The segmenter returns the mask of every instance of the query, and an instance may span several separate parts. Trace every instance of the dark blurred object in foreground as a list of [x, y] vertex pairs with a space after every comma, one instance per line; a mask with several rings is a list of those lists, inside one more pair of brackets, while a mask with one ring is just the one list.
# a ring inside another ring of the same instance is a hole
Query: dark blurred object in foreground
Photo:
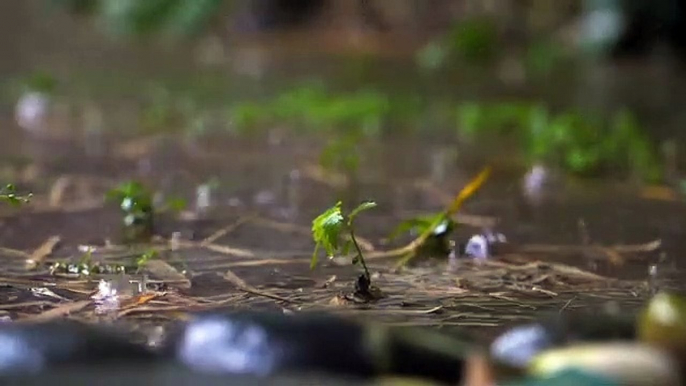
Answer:
[[171, 340], [169, 347], [178, 360], [194, 370], [206, 373], [268, 375], [309, 371], [367, 378], [385, 375], [394, 375], [425, 378], [440, 382], [455, 383], [462, 379], [464, 360], [469, 352], [468, 346], [448, 335], [434, 333], [429, 330], [418, 330], [402, 328], [389, 328], [373, 324], [365, 325], [335, 317], [323, 315], [309, 315], [289, 316], [267, 313], [205, 314], [183, 326]]
[[65, 380], [78, 376], [85, 380], [95, 371], [110, 373], [113, 368], [138, 383], [149, 378], [140, 373], [164, 365], [165, 369], [158, 376], [169, 379], [169, 374], [193, 372], [204, 377], [224, 377], [225, 381], [241, 377], [254, 380], [290, 375], [305, 377], [312, 374], [368, 380], [389, 375], [414, 377], [453, 384], [462, 380], [466, 358], [472, 347], [448, 335], [425, 330], [385, 327], [373, 324], [360, 324], [338, 317], [312, 314], [289, 316], [278, 313], [244, 313], [200, 314], [171, 333], [159, 350], [136, 344], [110, 330], [69, 322], [30, 324], [3, 324], [0, 328], [0, 383], [10, 380], [36, 380], [49, 374], [59, 374]]

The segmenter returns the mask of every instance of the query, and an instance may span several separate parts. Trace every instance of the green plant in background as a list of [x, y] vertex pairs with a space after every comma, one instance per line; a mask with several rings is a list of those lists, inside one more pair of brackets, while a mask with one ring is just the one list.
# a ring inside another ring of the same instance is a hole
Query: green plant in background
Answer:
[[132, 35], [137, 36], [161, 32], [175, 35], [184, 36], [198, 34], [205, 31], [215, 17], [221, 13], [217, 12], [226, 4], [231, 4], [223, 0], [148, 0], [144, 1], [132, 0], [52, 0], [53, 4], [60, 6], [74, 13], [82, 15], [94, 15], [112, 32], [118, 35]]
[[498, 36], [495, 22], [491, 19], [479, 17], [457, 22], [448, 36], [448, 40], [452, 50], [458, 54], [463, 59], [471, 63], [483, 63], [493, 59], [497, 53], [498, 45]]
[[636, 116], [626, 109], [617, 112], [612, 118], [610, 125], [611, 130], [613, 134], [611, 138], [606, 139], [604, 151], [608, 153], [612, 158], [618, 160], [635, 172], [637, 176], [651, 182], [657, 182], [664, 178], [664, 168], [658, 161], [655, 149], [653, 147], [650, 140], [641, 127]]
[[354, 176], [359, 169], [361, 154], [359, 146], [360, 136], [355, 133], [352, 133], [331, 139], [326, 147], [325, 146], [320, 155], [320, 164], [325, 170], [341, 172], [350, 177]]
[[491, 105], [481, 103], [466, 102], [459, 105], [456, 110], [457, 120], [457, 125], [460, 133], [465, 139], [472, 140], [478, 139], [486, 134], [508, 135], [518, 130], [521, 131], [520, 127], [522, 123], [527, 121], [530, 112], [533, 107], [531, 104], [520, 102], [493, 104]]
[[538, 39], [527, 45], [525, 54], [524, 55], [524, 64], [528, 75], [536, 77], [549, 75], [564, 58], [565, 60], [565, 54], [560, 45], [555, 43], [549, 39]]
[[150, 89], [148, 98], [142, 107], [140, 118], [140, 124], [143, 130], [149, 133], [158, 132], [168, 132], [177, 126], [182, 117], [176, 106], [177, 101], [173, 98], [169, 89], [162, 87], [154, 87]]
[[481, 17], [476, 17], [455, 22], [451, 30], [445, 35], [430, 42], [416, 53], [416, 61], [420, 68], [428, 70], [435, 70], [444, 66], [450, 60], [460, 60], [469, 64], [487, 64], [497, 57], [498, 49], [498, 34], [495, 22], [489, 18]]
[[[342, 210], [342, 203], [339, 201], [332, 207], [328, 209], [314, 219], [312, 223], [312, 234], [315, 246], [311, 261], [311, 268], [314, 269], [318, 262], [318, 252], [322, 247], [331, 258], [338, 253], [347, 255], [352, 246], [355, 251], [352, 260], [353, 265], [361, 264], [364, 272], [358, 279], [356, 283], [355, 293], [366, 298], [372, 295], [371, 291], [371, 276], [365, 261], [363, 253], [355, 237], [354, 219], [362, 212], [376, 207], [376, 203], [370, 201], [362, 203], [345, 215]], [[349, 236], [345, 242], [341, 244], [342, 239], [345, 233]]]
[[132, 181], [123, 184], [115, 188], [108, 192], [106, 197], [108, 201], [117, 203], [122, 211], [123, 219], [124, 239], [127, 241], [140, 241], [149, 239], [153, 233], [153, 221], [154, 213], [152, 193], [137, 182]]
[[270, 123], [270, 114], [269, 107], [256, 102], [240, 102], [229, 109], [229, 119], [232, 123], [232, 127], [241, 134], [247, 134], [255, 132]]
[[542, 105], [530, 103], [505, 103], [489, 104], [465, 103], [457, 109], [457, 125], [464, 138], [474, 141], [488, 135], [512, 135], [518, 138], [526, 157], [530, 163], [541, 162], [549, 162], [561, 167], [570, 173], [583, 176], [598, 175], [611, 169], [625, 170], [634, 173], [644, 181], [654, 182], [660, 180], [662, 176], [660, 164], [647, 136], [643, 133], [636, 118], [626, 110], [619, 111], [609, 119], [597, 115], [585, 114], [572, 110], [554, 114]]
[[383, 123], [389, 114], [391, 105], [386, 95], [375, 91], [365, 90], [352, 93], [328, 93], [324, 88], [317, 85], [305, 85], [284, 92], [267, 101], [259, 102], [242, 102], [232, 107], [231, 111], [232, 121], [238, 130], [243, 131], [273, 124], [287, 125], [295, 129], [308, 132], [359, 130], [366, 135], [373, 136], [379, 134]]
[[18, 207], [25, 204], [29, 203], [32, 197], [31, 193], [25, 195], [17, 194], [15, 186], [12, 184], [8, 184], [0, 190], [0, 200], [11, 205], [11, 206]]
[[52, 94], [57, 87], [57, 81], [55, 77], [50, 73], [46, 71], [39, 71], [32, 72], [23, 82], [25, 88], [32, 91], [39, 92], [46, 94]]

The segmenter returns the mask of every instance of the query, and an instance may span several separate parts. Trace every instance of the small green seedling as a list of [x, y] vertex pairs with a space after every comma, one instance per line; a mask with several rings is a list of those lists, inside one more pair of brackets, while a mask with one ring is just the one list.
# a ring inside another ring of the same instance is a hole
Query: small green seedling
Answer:
[[33, 195], [30, 193], [26, 195], [18, 195], [16, 192], [16, 187], [12, 184], [7, 184], [4, 188], [0, 189], [0, 201], [4, 201], [12, 206], [17, 207], [29, 203]]
[[388, 237], [389, 241], [392, 240], [405, 233], [410, 233], [416, 236], [420, 235], [426, 232], [430, 232], [430, 234], [420, 248], [427, 254], [443, 256], [450, 253], [450, 245], [448, 237], [458, 225], [452, 218], [445, 217], [442, 212], [440, 213], [423, 216], [418, 216], [401, 222]]
[[491, 167], [486, 167], [460, 191], [445, 209], [441, 212], [427, 216], [420, 217], [408, 220], [400, 224], [390, 236], [394, 237], [401, 233], [411, 230], [415, 230], [419, 235], [411, 242], [407, 245], [403, 247], [386, 253], [388, 255], [397, 255], [402, 257], [398, 264], [398, 267], [404, 266], [414, 257], [423, 251], [427, 251], [431, 253], [438, 251], [442, 252], [449, 251], [449, 247], [447, 237], [454, 229], [458, 225], [452, 218], [458, 211], [466, 200], [472, 196], [483, 186], [490, 176], [491, 172]]
[[[318, 262], [318, 253], [320, 248], [324, 248], [328, 255], [332, 257], [337, 254], [347, 255], [352, 245], [355, 250], [352, 260], [352, 265], [361, 264], [364, 270], [363, 276], [362, 274], [356, 284], [356, 291], [363, 294], [368, 294], [371, 284], [371, 277], [365, 261], [363, 253], [355, 237], [354, 222], [357, 215], [366, 210], [376, 207], [377, 203], [370, 201], [364, 202], [350, 212], [345, 216], [341, 208], [342, 204], [339, 200], [334, 206], [328, 209], [313, 220], [312, 225], [312, 233], [316, 246], [311, 261], [311, 268], [314, 269]], [[342, 237], [345, 232], [350, 237], [341, 245]]]
[[135, 263], [136, 267], [136, 271], [138, 274], [143, 267], [149, 261], [157, 257], [158, 257], [159, 254], [157, 250], [152, 249], [147, 251], [141, 255], [137, 258]]
[[140, 183], [132, 181], [125, 183], [107, 193], [106, 199], [109, 201], [118, 203], [123, 214], [123, 225], [126, 240], [131, 241], [151, 237], [153, 230], [153, 219], [154, 215], [152, 193], [142, 186]]

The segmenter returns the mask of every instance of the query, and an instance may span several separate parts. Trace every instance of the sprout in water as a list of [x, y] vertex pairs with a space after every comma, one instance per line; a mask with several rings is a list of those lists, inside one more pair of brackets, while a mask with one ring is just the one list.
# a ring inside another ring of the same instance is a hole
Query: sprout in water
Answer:
[[[365, 261], [363, 253], [355, 237], [354, 222], [355, 218], [363, 211], [376, 207], [376, 203], [369, 201], [361, 204], [346, 215], [341, 209], [342, 203], [339, 201], [332, 207], [325, 211], [313, 220], [312, 227], [312, 233], [316, 246], [311, 261], [312, 270], [318, 264], [318, 253], [320, 248], [324, 249], [329, 257], [332, 258], [339, 253], [347, 255], [352, 245], [354, 249], [354, 255], [352, 259], [352, 265], [361, 264], [365, 272], [358, 279], [356, 283], [356, 293], [366, 298], [370, 298], [371, 280], [371, 276]], [[346, 232], [349, 236], [347, 241], [341, 245], [342, 237]]]
[[152, 235], [153, 229], [153, 198], [152, 193], [147, 190], [139, 182], [127, 182], [112, 190], [107, 195], [107, 200], [117, 202], [123, 214], [123, 226], [126, 241], [136, 241], [146, 239]]

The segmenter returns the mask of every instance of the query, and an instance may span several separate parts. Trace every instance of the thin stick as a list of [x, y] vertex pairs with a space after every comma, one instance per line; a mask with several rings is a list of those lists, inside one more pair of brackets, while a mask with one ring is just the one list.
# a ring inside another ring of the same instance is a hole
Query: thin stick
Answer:
[[85, 308], [89, 305], [92, 304], [92, 300], [86, 300], [82, 301], [64, 303], [59, 305], [54, 308], [39, 314], [30, 316], [21, 320], [23, 322], [31, 323], [36, 322], [44, 322], [60, 318], [71, 314], [79, 311]]
[[239, 227], [247, 222], [251, 221], [257, 215], [252, 215], [248, 216], [245, 216], [238, 219], [238, 220], [231, 224], [218, 230], [200, 242], [200, 246], [204, 246], [207, 245], [212, 244], [217, 240], [222, 237], [232, 232]]
[[244, 281], [234, 273], [230, 270], [227, 270], [223, 277], [228, 281], [235, 285], [241, 290], [248, 293], [269, 298], [276, 300], [290, 303], [294, 303], [295, 301], [264, 291], [256, 289]]

